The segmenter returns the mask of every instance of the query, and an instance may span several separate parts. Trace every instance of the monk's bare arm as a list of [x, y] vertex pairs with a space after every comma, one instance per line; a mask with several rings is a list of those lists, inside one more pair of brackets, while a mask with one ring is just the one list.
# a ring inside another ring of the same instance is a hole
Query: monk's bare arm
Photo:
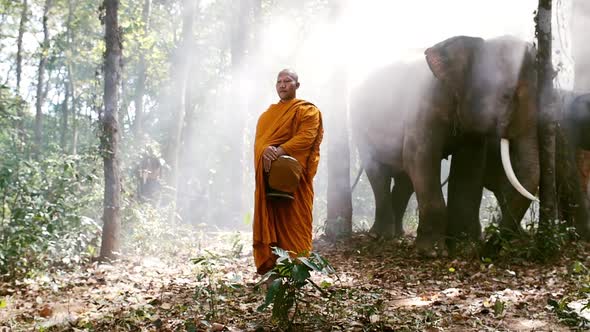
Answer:
[[321, 116], [320, 112], [316, 107], [312, 106], [307, 108], [301, 118], [301, 122], [297, 131], [293, 137], [279, 147], [279, 153], [283, 152], [292, 155], [299, 151], [304, 151], [310, 149], [315, 141], [321, 125]]

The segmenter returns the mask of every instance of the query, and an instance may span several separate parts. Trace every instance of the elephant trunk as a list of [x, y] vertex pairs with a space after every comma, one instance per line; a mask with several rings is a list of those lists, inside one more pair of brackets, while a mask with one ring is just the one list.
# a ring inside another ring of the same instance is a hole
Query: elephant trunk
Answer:
[[516, 176], [512, 167], [509, 152], [509, 140], [505, 138], [501, 138], [501, 158], [504, 171], [509, 181], [516, 190], [525, 197], [533, 201], [538, 201], [538, 199], [524, 188], [519, 181]]

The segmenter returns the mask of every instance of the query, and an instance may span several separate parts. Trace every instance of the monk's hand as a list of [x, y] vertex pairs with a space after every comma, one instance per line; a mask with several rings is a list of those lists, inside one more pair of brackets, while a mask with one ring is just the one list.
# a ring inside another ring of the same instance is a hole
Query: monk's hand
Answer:
[[276, 151], [277, 151], [277, 159], [280, 156], [285, 155], [287, 154], [285, 150], [280, 146], [279, 146]]
[[277, 160], [278, 156], [277, 148], [273, 146], [268, 146], [263, 152], [263, 164], [264, 170], [265, 172], [269, 172], [272, 161]]

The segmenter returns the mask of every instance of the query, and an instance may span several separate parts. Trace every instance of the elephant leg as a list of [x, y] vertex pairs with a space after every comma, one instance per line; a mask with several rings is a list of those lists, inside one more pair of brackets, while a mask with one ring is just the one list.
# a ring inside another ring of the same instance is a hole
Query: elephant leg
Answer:
[[439, 254], [443, 256], [447, 255], [445, 240], [446, 229], [447, 225], [447, 211], [440, 183], [440, 160], [439, 156], [443, 153], [434, 153], [430, 152], [414, 156], [409, 156], [403, 159], [407, 161], [406, 167], [415, 190], [419, 208], [419, 222], [415, 244], [419, 254], [429, 257], [437, 257]]
[[373, 190], [375, 202], [375, 220], [370, 232], [382, 237], [391, 237], [393, 234], [394, 216], [391, 201], [391, 175], [386, 165], [373, 161], [366, 164], [365, 168], [367, 176]]
[[405, 213], [409, 200], [411, 196], [414, 191], [412, 183], [409, 177], [405, 174], [401, 174], [394, 176], [394, 182], [395, 184], [392, 190], [392, 201], [394, 217], [394, 234], [396, 237], [400, 237], [404, 235], [403, 224], [403, 217]]
[[505, 190], [494, 192], [494, 193], [501, 211], [501, 217], [499, 226], [502, 233], [506, 236], [523, 232], [520, 224], [524, 216], [530, 205], [530, 200], [524, 197], [517, 192], [510, 186], [504, 185]]
[[448, 189], [448, 197], [447, 201], [448, 211], [448, 221], [447, 236], [450, 244], [454, 245], [455, 240], [460, 239], [467, 239], [475, 241], [479, 241], [481, 234], [481, 227], [479, 219], [479, 213], [484, 183], [484, 178], [486, 163], [486, 140], [484, 137], [467, 137], [465, 143], [461, 144], [460, 148], [453, 153], [450, 170]]

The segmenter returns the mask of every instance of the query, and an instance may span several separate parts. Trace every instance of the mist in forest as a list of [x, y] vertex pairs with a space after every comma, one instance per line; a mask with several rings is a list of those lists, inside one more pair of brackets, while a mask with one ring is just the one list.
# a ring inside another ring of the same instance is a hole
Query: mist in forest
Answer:
[[[184, 153], [190, 155], [189, 162], [179, 167], [185, 169], [178, 186], [186, 188], [179, 195], [186, 222], [248, 229], [253, 207], [254, 173], [253, 166], [253, 143], [257, 118], [269, 105], [278, 101], [274, 86], [277, 73], [284, 68], [291, 68], [298, 72], [301, 85], [298, 91], [298, 97], [314, 102], [323, 112], [325, 132], [320, 168], [315, 180], [316, 202], [314, 210], [315, 223], [321, 223], [326, 217], [327, 154], [332, 131], [337, 127], [344, 125], [348, 110], [337, 105], [347, 105], [350, 93], [373, 72], [392, 63], [423, 61], [425, 49], [447, 38], [458, 35], [477, 36], [487, 38], [509, 35], [534, 42], [534, 13], [537, 1], [498, 1], [492, 2], [466, 1], [442, 2], [425, 0], [408, 2], [370, 1], [349, 1], [337, 8], [311, 1], [292, 3], [286, 2], [271, 6], [263, 4], [260, 11], [248, 8], [236, 17], [246, 17], [241, 28], [223, 32], [242, 31], [242, 56], [226, 71], [216, 85], [209, 85], [200, 98], [193, 128], [183, 143], [192, 147]], [[583, 29], [583, 24], [572, 25], [572, 5], [558, 1], [554, 7], [554, 61], [559, 71], [557, 87], [573, 89], [572, 36], [584, 35], [570, 29]], [[355, 219], [372, 220], [373, 197], [365, 178], [353, 194], [355, 201]], [[360, 166], [355, 145], [351, 142], [351, 173], [357, 172]], [[216, 1], [211, 1], [207, 6], [201, 5], [201, 15], [206, 16]], [[202, 84], [189, 80], [190, 84]], [[227, 35], [220, 38], [232, 39]]]
[[[327, 163], [328, 149], [337, 129], [346, 125], [354, 138], [348, 116], [349, 99], [359, 85], [380, 69], [394, 64], [424, 61], [424, 49], [452, 36], [463, 35], [491, 38], [504, 35], [511, 35], [534, 42], [534, 14], [537, 4], [535, 0], [468, 1], [462, 0], [448, 2], [419, 0], [409, 2], [369, 0], [325, 1], [202, 0], [197, 2], [186, 0], [173, 2], [152, 1], [151, 30], [147, 46], [138, 47], [140, 36], [135, 19], [141, 18], [143, 1], [125, 3], [120, 13], [124, 41], [120, 115], [123, 137], [123, 164], [127, 178], [136, 176], [135, 167], [143, 150], [157, 151], [156, 156], [164, 161], [161, 170], [163, 202], [176, 201], [178, 219], [187, 224], [250, 230], [254, 190], [253, 145], [257, 117], [270, 105], [278, 101], [275, 86], [276, 75], [282, 68], [291, 68], [298, 72], [301, 85], [297, 97], [314, 102], [323, 113], [325, 133], [319, 171], [315, 178], [316, 203], [314, 211], [315, 223], [321, 223], [326, 217]], [[589, 6], [583, 2], [555, 1], [554, 6], [554, 62], [559, 72], [557, 86], [564, 89], [590, 90], [588, 79], [590, 48], [584, 40], [590, 14]], [[92, 46], [78, 45], [70, 50], [78, 63], [75, 74], [85, 77], [76, 86], [76, 100], [80, 115], [92, 122], [99, 118], [102, 75], [100, 63], [101, 44]], [[143, 102], [145, 140], [131, 144], [137, 116], [137, 100], [133, 100], [139, 70], [139, 53], [146, 49], [147, 76]], [[365, 177], [353, 194], [355, 220], [372, 220], [373, 197]], [[51, 86], [61, 87], [49, 89], [44, 109], [45, 114], [57, 114], [65, 94], [61, 85], [67, 72], [48, 73]], [[34, 113], [37, 58], [25, 58], [21, 92]], [[26, 33], [23, 42], [26, 53], [32, 54], [42, 39], [41, 18], [42, 4], [32, 4], [31, 33]], [[0, 69], [8, 73], [5, 81], [13, 87], [14, 65], [9, 61], [16, 51], [13, 36], [0, 40], [1, 52]], [[63, 30], [69, 8], [52, 8], [49, 25], [53, 37]], [[84, 16], [85, 26], [75, 27], [80, 34], [102, 30], [96, 17]], [[18, 13], [2, 16], [5, 31], [18, 31]], [[351, 179], [360, 167], [355, 145], [350, 141]], [[74, 9], [86, 15], [95, 15], [89, 3]], [[89, 132], [82, 138], [96, 146], [96, 138], [88, 127], [80, 128]], [[173, 169], [177, 180], [170, 178]]]

